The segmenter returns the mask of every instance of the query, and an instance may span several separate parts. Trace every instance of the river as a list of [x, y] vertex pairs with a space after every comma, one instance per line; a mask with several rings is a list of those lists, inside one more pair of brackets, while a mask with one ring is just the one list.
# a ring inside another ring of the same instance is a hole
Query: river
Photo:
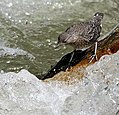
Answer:
[[103, 22], [103, 29], [101, 35], [102, 36], [105, 34], [115, 26], [119, 21], [119, 1], [117, 0], [0, 0], [0, 71], [3, 72], [18, 72], [22, 69], [25, 69], [36, 75], [39, 73], [43, 73], [50, 69], [51, 65], [55, 64], [64, 54], [73, 50], [71, 47], [67, 46], [57, 47], [57, 39], [59, 34], [72, 24], [75, 23], [89, 19], [97, 11], [106, 13]]

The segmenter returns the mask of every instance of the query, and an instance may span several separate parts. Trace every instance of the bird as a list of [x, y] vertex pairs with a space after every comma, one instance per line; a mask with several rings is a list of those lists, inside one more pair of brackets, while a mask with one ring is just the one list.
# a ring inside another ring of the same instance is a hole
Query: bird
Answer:
[[[69, 45], [73, 47], [74, 49], [74, 51], [79, 50], [83, 51], [89, 48], [93, 45], [95, 44], [95, 48], [93, 58], [90, 60], [93, 60], [95, 56], [96, 58], [97, 44], [97, 40], [100, 36], [100, 35], [102, 28], [102, 20], [104, 16], [104, 13], [100, 12], [96, 12], [92, 17], [93, 18], [91, 18], [86, 21], [81, 22], [74, 24], [69, 27], [62, 33], [58, 36], [58, 40], [57, 44], [61, 45], [62, 44]], [[69, 63], [71, 62], [74, 55], [74, 54], [73, 52], [70, 60]]]

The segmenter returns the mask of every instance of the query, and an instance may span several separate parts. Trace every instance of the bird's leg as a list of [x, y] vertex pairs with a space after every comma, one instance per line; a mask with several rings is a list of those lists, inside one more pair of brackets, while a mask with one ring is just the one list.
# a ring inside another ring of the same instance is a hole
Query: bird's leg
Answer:
[[89, 63], [91, 63], [95, 57], [96, 60], [98, 60], [96, 53], [97, 53], [97, 42], [95, 42], [95, 45], [94, 54], [90, 57], [91, 59]]
[[70, 68], [71, 64], [72, 61], [74, 56], [75, 50], [74, 50], [71, 55], [71, 57], [68, 64], [68, 70]]
[[95, 45], [95, 57], [97, 61], [98, 59], [97, 54], [98, 42], [96, 42]]

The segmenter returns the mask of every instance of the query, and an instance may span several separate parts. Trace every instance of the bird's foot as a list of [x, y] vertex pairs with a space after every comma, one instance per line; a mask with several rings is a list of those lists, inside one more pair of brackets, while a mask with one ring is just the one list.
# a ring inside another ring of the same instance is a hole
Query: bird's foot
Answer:
[[94, 55], [90, 55], [92, 56], [88, 59], [90, 59], [89, 63], [90, 63], [95, 59], [97, 62], [98, 58], [96, 54], [92, 54]]
[[95, 42], [95, 47], [94, 51], [91, 56], [90, 58], [90, 62], [88, 63], [91, 63], [95, 57], [96, 61], [98, 60], [96, 53], [97, 55], [97, 47], [98, 43], [96, 42]]
[[68, 63], [66, 70], [67, 71], [72, 67], [70, 63]]
[[74, 57], [75, 51], [75, 49], [71, 54], [70, 60], [69, 60], [66, 71], [69, 70], [72, 66], [72, 62]]

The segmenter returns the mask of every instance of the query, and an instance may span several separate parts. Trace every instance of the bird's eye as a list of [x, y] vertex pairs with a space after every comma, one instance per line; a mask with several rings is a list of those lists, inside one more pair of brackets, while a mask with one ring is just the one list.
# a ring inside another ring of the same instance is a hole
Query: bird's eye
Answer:
[[97, 16], [99, 16], [98, 12], [96, 15]]

